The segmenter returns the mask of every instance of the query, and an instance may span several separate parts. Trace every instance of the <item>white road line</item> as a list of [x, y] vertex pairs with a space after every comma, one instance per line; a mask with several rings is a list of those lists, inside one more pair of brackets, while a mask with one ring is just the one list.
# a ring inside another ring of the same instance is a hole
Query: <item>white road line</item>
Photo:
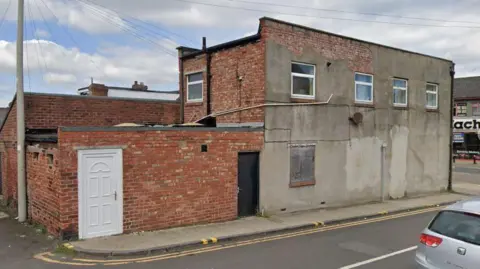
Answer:
[[388, 254], [374, 258], [360, 262], [350, 265], [339, 268], [341, 269], [350, 269], [355, 268], [368, 264], [381, 260], [394, 256], [417, 249], [417, 246], [414, 246], [401, 250]]

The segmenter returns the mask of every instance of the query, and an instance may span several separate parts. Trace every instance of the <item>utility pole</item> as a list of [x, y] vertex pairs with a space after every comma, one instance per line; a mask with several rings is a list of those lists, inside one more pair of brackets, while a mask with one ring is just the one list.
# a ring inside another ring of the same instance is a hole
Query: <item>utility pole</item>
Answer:
[[27, 217], [26, 194], [25, 163], [25, 129], [24, 106], [24, 87], [23, 64], [23, 54], [24, 32], [24, 0], [18, 0], [17, 30], [16, 53], [16, 86], [17, 90], [16, 97], [17, 125], [17, 172], [18, 216], [18, 222], [25, 222]]

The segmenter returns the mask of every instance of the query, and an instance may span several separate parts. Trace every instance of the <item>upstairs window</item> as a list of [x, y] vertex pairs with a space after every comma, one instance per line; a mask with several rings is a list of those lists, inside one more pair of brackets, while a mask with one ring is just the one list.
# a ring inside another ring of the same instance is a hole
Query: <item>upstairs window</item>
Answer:
[[393, 82], [393, 102], [394, 106], [400, 106], [404, 107], [407, 106], [408, 95], [407, 90], [407, 80], [399, 79], [394, 79]]
[[457, 103], [456, 106], [456, 110], [455, 108], [456, 114], [455, 116], [467, 116], [467, 104], [465, 103]]
[[196, 74], [191, 74], [187, 76], [187, 102], [199, 102], [203, 101], [203, 74], [201, 73], [194, 73]]
[[314, 65], [297, 63], [292, 63], [291, 68], [291, 96], [295, 98], [304, 98], [315, 99], [315, 74], [316, 70]]
[[355, 102], [364, 103], [373, 103], [373, 76], [371, 75], [363, 74], [359, 73], [355, 73]]
[[480, 103], [476, 103], [472, 104], [472, 112], [473, 116], [480, 116]]
[[437, 109], [438, 107], [438, 85], [430, 83], [427, 83], [426, 88], [426, 108], [429, 109]]

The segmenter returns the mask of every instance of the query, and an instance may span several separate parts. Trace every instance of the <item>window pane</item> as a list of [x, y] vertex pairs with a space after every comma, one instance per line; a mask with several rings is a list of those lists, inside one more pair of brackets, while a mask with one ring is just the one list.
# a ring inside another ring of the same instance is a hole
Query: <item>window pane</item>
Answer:
[[394, 104], [406, 104], [407, 102], [406, 94], [406, 90], [396, 89], [394, 89], [393, 96], [394, 100]]
[[202, 77], [202, 73], [198, 73], [194, 74], [188, 75], [188, 82], [201, 81], [203, 76]]
[[359, 74], [355, 74], [355, 81], [360, 82], [371, 83], [372, 81], [372, 76]]
[[313, 75], [315, 74], [315, 71], [313, 66], [307, 65], [297, 64], [293, 63], [292, 66], [292, 71], [293, 73], [297, 73]]
[[480, 115], [480, 106], [477, 104], [472, 107], [472, 111], [473, 115], [477, 116]]
[[466, 242], [478, 245], [480, 245], [480, 217], [475, 215], [468, 214], [457, 212], [446, 211], [438, 214], [432, 223], [429, 228], [432, 231], [443, 235], [449, 237]]
[[394, 79], [393, 85], [395, 86], [393, 87], [399, 87], [406, 88], [407, 86], [407, 81], [405, 80]]
[[365, 101], [372, 101], [372, 86], [356, 84], [356, 100]]
[[436, 101], [436, 94], [432, 93], [427, 93], [427, 106], [435, 107], [437, 106]]
[[202, 99], [202, 84], [194, 84], [188, 86], [188, 100], [195, 100]]
[[435, 85], [429, 84], [428, 83], [426, 87], [427, 91], [437, 91], [437, 86]]
[[306, 95], [313, 96], [313, 87], [314, 79], [312, 78], [298, 77], [294, 76], [292, 77], [293, 81], [293, 89], [292, 93], [295, 95]]

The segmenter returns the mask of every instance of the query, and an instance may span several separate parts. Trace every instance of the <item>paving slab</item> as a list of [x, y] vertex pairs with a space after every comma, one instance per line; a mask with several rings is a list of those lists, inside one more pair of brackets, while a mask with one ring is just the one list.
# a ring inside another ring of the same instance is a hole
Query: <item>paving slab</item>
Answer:
[[[147, 254], [154, 251], [174, 249], [212, 242], [216, 242], [272, 233], [300, 229], [317, 227], [321, 225], [329, 225], [361, 219], [374, 217], [449, 204], [469, 197], [473, 194], [451, 193], [442, 193], [433, 195], [408, 199], [390, 200], [384, 202], [334, 209], [315, 210], [302, 212], [288, 213], [267, 217], [249, 217], [228, 222], [168, 229], [159, 231], [130, 234], [83, 240], [70, 243], [76, 251], [87, 254], [116, 255], [126, 255]], [[469, 186], [462, 186], [463, 189]]]

